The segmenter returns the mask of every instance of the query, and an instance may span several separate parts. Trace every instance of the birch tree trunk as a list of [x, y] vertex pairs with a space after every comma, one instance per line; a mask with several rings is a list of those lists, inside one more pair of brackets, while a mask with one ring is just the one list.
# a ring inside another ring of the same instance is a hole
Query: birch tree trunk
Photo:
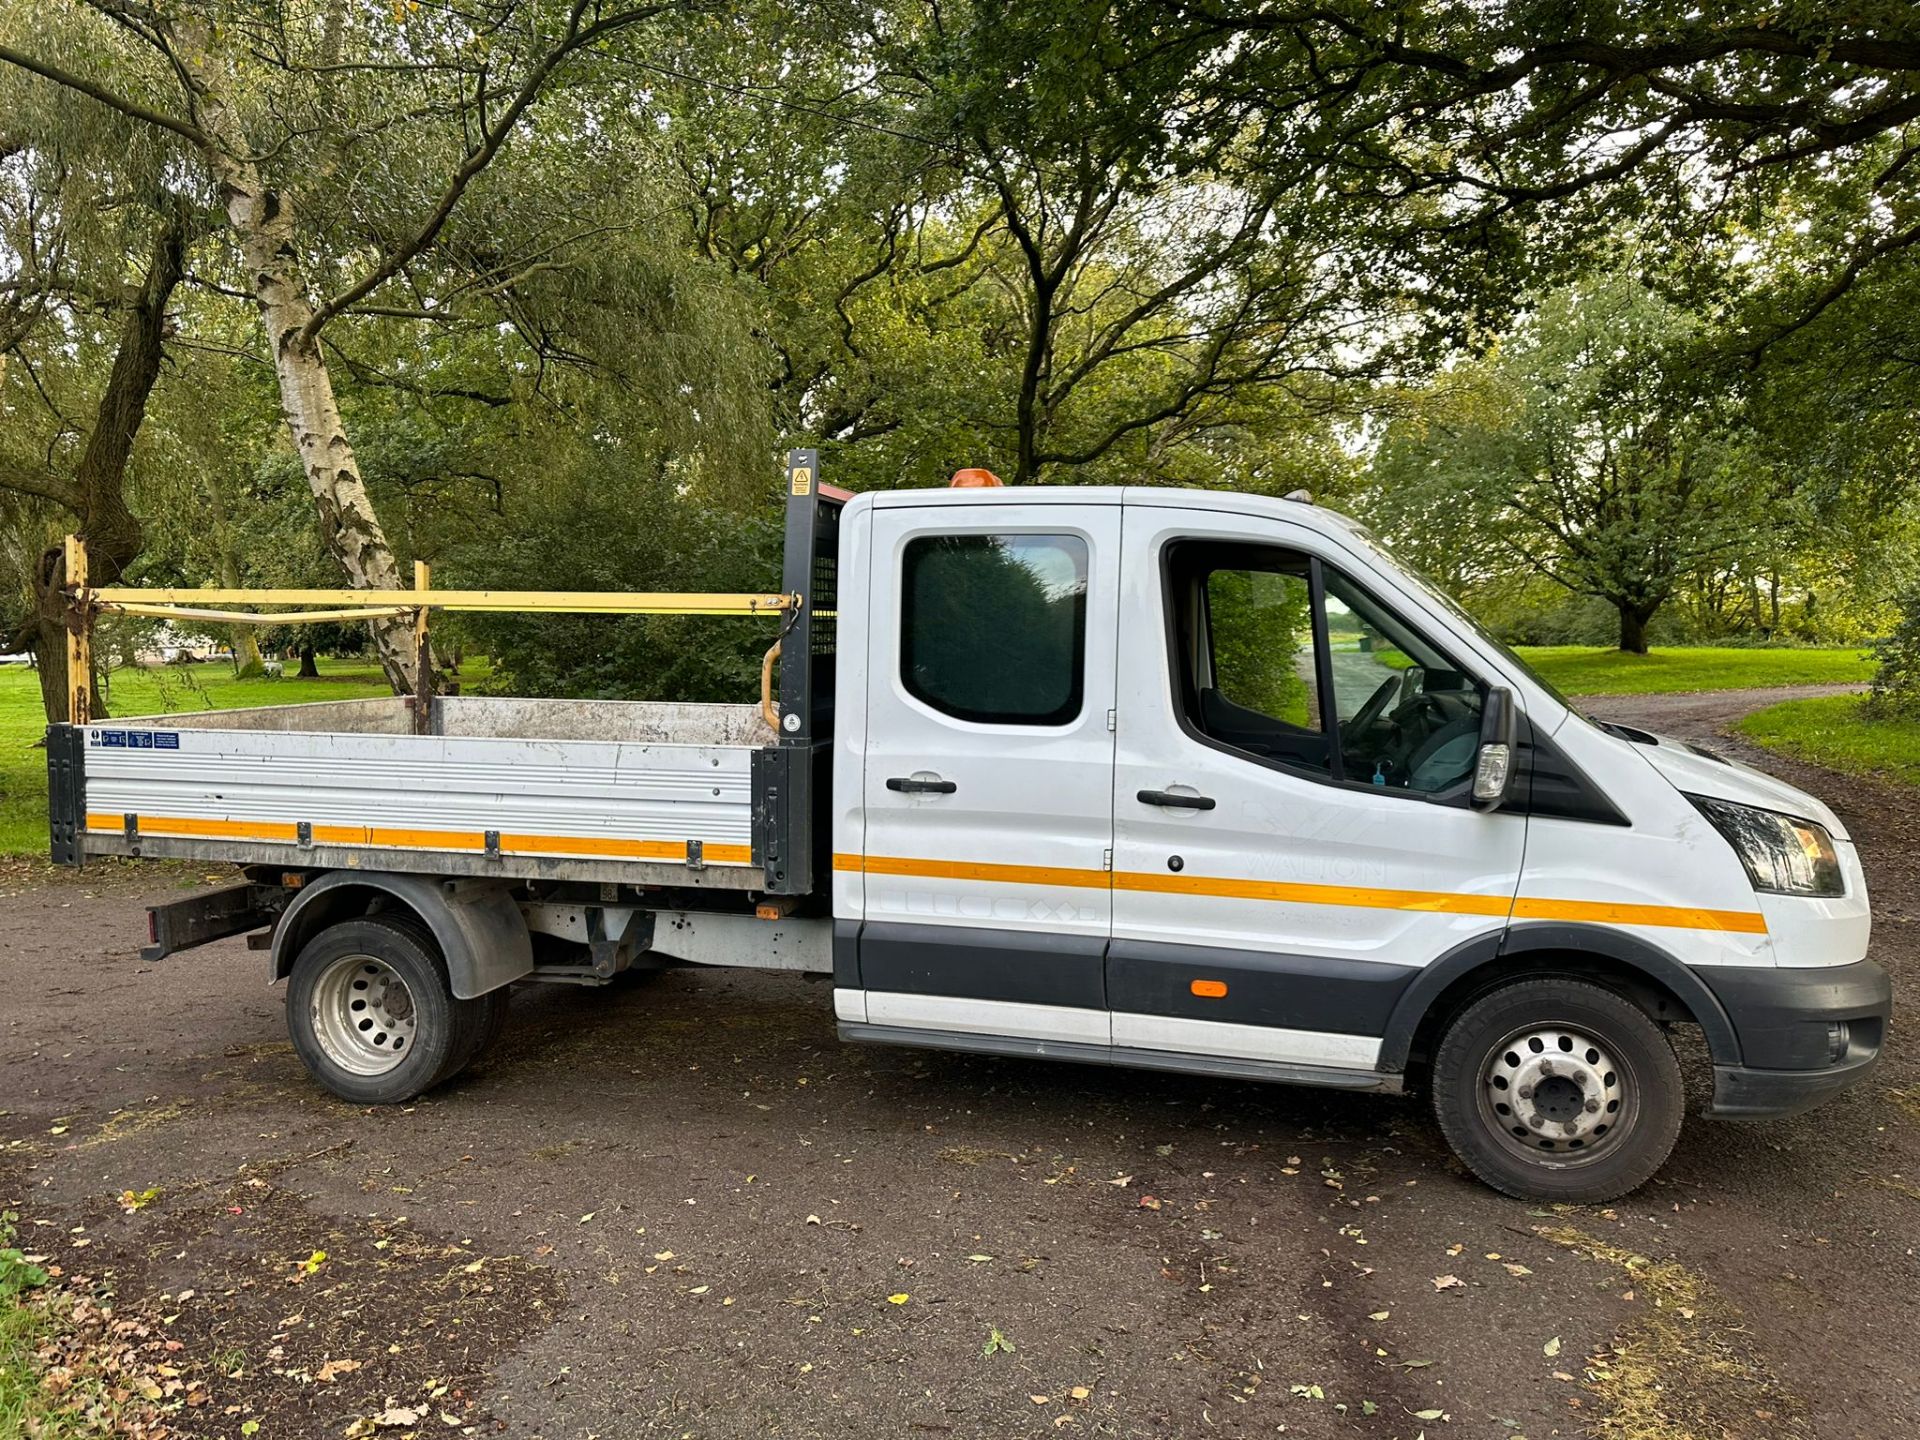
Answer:
[[[303, 284], [292, 211], [286, 197], [266, 186], [229, 98], [232, 77], [203, 21], [179, 21], [180, 54], [194, 86], [197, 117], [207, 140], [202, 154], [219, 188], [227, 218], [240, 244], [249, 283], [261, 315], [278, 382], [282, 410], [316, 502], [326, 543], [356, 588], [403, 589], [399, 568], [362, 481], [317, 336], [304, 335], [314, 312]], [[397, 693], [415, 693], [415, 662], [412, 626], [404, 619], [370, 621], [384, 674]]]

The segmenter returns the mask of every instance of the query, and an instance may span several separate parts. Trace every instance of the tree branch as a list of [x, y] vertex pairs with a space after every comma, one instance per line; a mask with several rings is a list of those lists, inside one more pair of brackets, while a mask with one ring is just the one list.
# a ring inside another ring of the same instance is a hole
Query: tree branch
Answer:
[[4, 45], [0, 45], [0, 62], [8, 63], [88, 97], [130, 118], [167, 130], [203, 147], [209, 143], [208, 136], [189, 122], [150, 108], [117, 94], [98, 84], [48, 63], [40, 61]]
[[61, 475], [32, 466], [0, 454], [0, 489], [53, 502], [78, 515], [85, 512], [85, 495], [79, 486]]
[[590, 0], [574, 0], [563, 36], [555, 46], [540, 57], [508, 105], [486, 129], [450, 181], [429, 216], [413, 236], [395, 248], [359, 282], [319, 305], [299, 334], [297, 343], [310, 344], [328, 321], [368, 297], [435, 241], [474, 179], [492, 162], [526, 111], [536, 102], [549, 78], [569, 57], [594, 41], [676, 7], [682, 0], [671, 0], [624, 11], [582, 26]]

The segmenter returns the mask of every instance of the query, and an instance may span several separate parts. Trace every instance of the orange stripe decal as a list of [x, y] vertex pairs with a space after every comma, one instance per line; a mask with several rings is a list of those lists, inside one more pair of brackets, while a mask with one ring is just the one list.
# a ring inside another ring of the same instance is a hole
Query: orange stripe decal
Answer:
[[[605, 837], [500, 834], [501, 854], [585, 855], [613, 858], [684, 861], [687, 843]], [[383, 848], [485, 853], [485, 833], [351, 825], [313, 824], [309, 833], [314, 845], [360, 845]], [[297, 825], [260, 821], [232, 821], [180, 817], [138, 816], [139, 833], [156, 838], [219, 838], [290, 844], [298, 843]], [[751, 846], [732, 844], [705, 844], [702, 857], [709, 864], [751, 865]], [[86, 816], [88, 833], [119, 834], [124, 829], [122, 816], [90, 813]]]
[[1089, 888], [1108, 888], [1111, 877], [1106, 870], [869, 856], [840, 853], [834, 856], [835, 870], [858, 870], [869, 874]]
[[1754, 912], [1610, 902], [1523, 898], [1511, 901], [1503, 896], [1319, 884], [1151, 872], [1134, 872], [874, 856], [837, 851], [832, 858], [835, 871], [892, 876], [1062, 886], [1298, 904], [1538, 920], [1564, 920], [1619, 925], [1698, 929], [1747, 934], [1767, 934], [1764, 915]]
[[1376, 888], [1138, 872], [1117, 872], [1113, 877], [1114, 888], [1138, 892], [1193, 895], [1286, 903], [1506, 917], [1510, 904], [1506, 897]]
[[1514, 919], [1579, 921], [1607, 924], [1701, 929], [1748, 934], [1767, 934], [1767, 924], [1762, 913], [1596, 901], [1559, 900], [1524, 897], [1515, 900], [1512, 914]]

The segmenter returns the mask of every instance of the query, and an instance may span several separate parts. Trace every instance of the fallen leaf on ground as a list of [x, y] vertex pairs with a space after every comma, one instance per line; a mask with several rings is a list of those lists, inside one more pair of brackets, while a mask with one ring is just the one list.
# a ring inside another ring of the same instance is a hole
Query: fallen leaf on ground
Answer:
[[1464, 1282], [1454, 1275], [1450, 1274], [1434, 1277], [1432, 1284], [1436, 1291], [1443, 1291], [1455, 1288], [1464, 1288]]
[[910, 1296], [907, 1292], [898, 1292], [887, 1297], [888, 1302], [895, 1305], [903, 1305], [909, 1302]]
[[1549, 1358], [1557, 1356], [1561, 1350], [1561, 1337], [1555, 1336], [1547, 1341], [1543, 1347], [1543, 1354]]

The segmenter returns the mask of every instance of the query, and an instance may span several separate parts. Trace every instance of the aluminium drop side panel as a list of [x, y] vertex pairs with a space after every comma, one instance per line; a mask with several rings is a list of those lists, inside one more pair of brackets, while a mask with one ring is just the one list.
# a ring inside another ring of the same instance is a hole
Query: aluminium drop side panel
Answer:
[[505, 876], [577, 874], [584, 878], [760, 885], [751, 857], [750, 755], [755, 747], [230, 730], [110, 722], [85, 728], [86, 849], [104, 852]]

